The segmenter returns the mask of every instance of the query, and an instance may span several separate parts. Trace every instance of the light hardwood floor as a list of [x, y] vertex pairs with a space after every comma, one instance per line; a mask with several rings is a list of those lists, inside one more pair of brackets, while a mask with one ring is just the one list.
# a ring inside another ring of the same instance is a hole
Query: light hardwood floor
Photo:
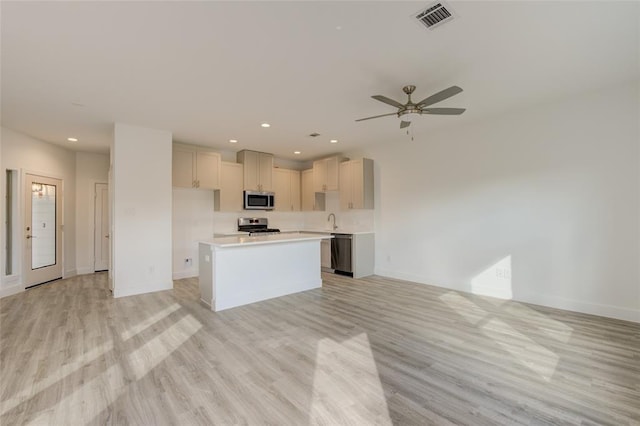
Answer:
[[111, 298], [104, 272], [55, 282], [0, 300], [1, 425], [45, 424], [58, 425], [105, 424], [129, 425], [253, 424], [292, 425], [322, 424], [493, 425], [596, 425], [640, 424], [640, 325], [632, 323], [459, 293], [439, 288], [376, 277], [358, 280], [325, 274], [323, 288], [215, 313], [198, 304], [197, 279], [177, 280], [173, 291], [115, 299]]

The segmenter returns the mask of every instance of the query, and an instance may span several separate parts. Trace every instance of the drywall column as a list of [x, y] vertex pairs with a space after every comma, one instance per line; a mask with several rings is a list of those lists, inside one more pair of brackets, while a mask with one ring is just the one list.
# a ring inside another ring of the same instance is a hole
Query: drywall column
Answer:
[[116, 123], [111, 149], [113, 195], [112, 200], [112, 245], [113, 291], [114, 297], [118, 297], [164, 290], [172, 288], [172, 188], [171, 184], [172, 136], [171, 132]]

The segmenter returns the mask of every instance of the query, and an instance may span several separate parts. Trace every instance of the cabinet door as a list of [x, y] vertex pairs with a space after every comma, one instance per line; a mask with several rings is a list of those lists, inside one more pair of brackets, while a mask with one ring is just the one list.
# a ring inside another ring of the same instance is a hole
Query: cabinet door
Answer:
[[324, 240], [321, 240], [321, 267], [326, 268], [331, 268], [331, 244], [330, 240], [326, 239], [322, 239]]
[[352, 183], [352, 190], [351, 209], [364, 209], [364, 181], [363, 160], [353, 160], [351, 166], [351, 171], [350, 175]]
[[221, 158], [220, 154], [211, 152], [196, 152], [196, 173], [197, 187], [201, 189], [216, 189], [220, 188], [220, 166]]
[[258, 153], [258, 182], [260, 185], [261, 191], [272, 191], [274, 187], [273, 182], [273, 155], [264, 153]]
[[273, 169], [273, 180], [275, 196], [275, 210], [280, 211], [291, 211], [290, 181], [290, 177], [289, 170], [283, 169]]
[[313, 168], [308, 170], [302, 171], [301, 176], [301, 211], [314, 211], [314, 202], [315, 194], [313, 186]]
[[340, 164], [339, 168], [340, 172], [340, 204], [341, 210], [349, 210], [353, 199], [352, 166], [353, 161], [348, 161]]
[[290, 170], [290, 189], [291, 187], [290, 194], [291, 194], [290, 199], [292, 211], [301, 211], [301, 172], [294, 170]]
[[337, 191], [339, 188], [339, 166], [338, 157], [331, 157], [326, 160], [326, 191]]
[[221, 176], [220, 191], [216, 191], [215, 202], [215, 211], [223, 211], [235, 212], [243, 210], [243, 168], [242, 164], [236, 163], [221, 162]]
[[315, 192], [322, 192], [326, 191], [327, 173], [327, 159], [323, 160], [318, 160], [313, 162], [313, 187]]
[[244, 172], [244, 179], [243, 188], [246, 190], [258, 190], [259, 179], [258, 170], [258, 153], [250, 151], [245, 151], [243, 160]]
[[194, 185], [195, 176], [194, 169], [194, 151], [181, 148], [173, 148], [172, 169], [172, 186], [177, 187], [192, 188]]

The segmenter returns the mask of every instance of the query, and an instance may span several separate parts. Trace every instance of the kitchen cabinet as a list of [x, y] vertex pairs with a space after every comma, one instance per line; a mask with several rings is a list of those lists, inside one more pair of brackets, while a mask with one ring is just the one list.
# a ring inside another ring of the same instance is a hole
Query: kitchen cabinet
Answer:
[[321, 240], [321, 269], [326, 270], [331, 270], [331, 240]]
[[309, 169], [301, 172], [301, 211], [325, 211], [325, 193], [314, 191], [313, 173], [313, 169]]
[[374, 233], [370, 232], [358, 232], [353, 234], [345, 233], [333, 233], [334, 238], [331, 241], [331, 269], [335, 270], [335, 273], [348, 275], [354, 278], [359, 278], [374, 275], [375, 247]]
[[243, 210], [243, 165], [238, 163], [225, 162], [221, 162], [221, 176], [220, 189], [214, 192], [214, 211], [224, 211], [235, 212]]
[[339, 164], [346, 159], [340, 156], [334, 156], [324, 159], [313, 161], [313, 184], [315, 192], [337, 191], [339, 188]]
[[370, 159], [363, 158], [361, 159], [347, 161], [340, 164], [340, 205], [342, 210], [359, 209], [374, 209], [373, 174], [373, 161]]
[[277, 168], [273, 168], [273, 186], [275, 194], [275, 211], [300, 211], [301, 205], [301, 181], [300, 172], [301, 171]]
[[273, 191], [272, 177], [273, 165], [273, 155], [255, 151], [243, 150], [237, 153], [237, 162], [243, 164], [243, 187], [245, 190], [264, 191]]
[[208, 189], [218, 189], [220, 186], [220, 171], [221, 155], [216, 152], [209, 151], [200, 147], [174, 144], [173, 150], [172, 167], [172, 186], [177, 187]]

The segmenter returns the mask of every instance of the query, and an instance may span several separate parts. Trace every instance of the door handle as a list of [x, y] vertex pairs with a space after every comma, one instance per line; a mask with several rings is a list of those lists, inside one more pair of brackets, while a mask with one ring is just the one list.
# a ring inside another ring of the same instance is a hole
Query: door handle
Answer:
[[30, 235], [26, 235], [27, 240], [28, 239], [35, 238], [37, 237]]
[[105, 235], [105, 238], [109, 238], [109, 235]]

